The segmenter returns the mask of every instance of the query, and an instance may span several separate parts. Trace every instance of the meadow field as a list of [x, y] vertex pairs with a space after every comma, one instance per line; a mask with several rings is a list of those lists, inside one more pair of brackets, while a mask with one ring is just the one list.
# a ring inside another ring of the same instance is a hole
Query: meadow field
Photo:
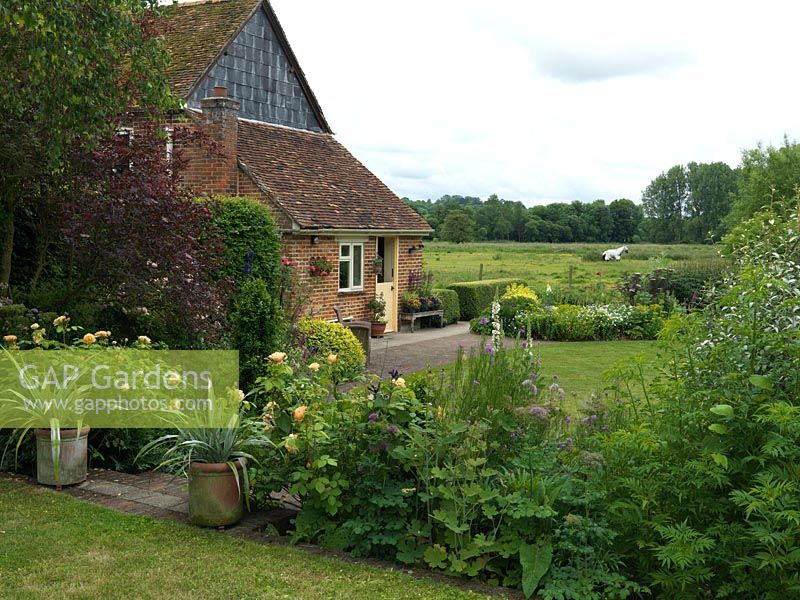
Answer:
[[522, 278], [535, 289], [540, 289], [549, 284], [585, 286], [600, 282], [608, 285], [615, 284], [622, 273], [648, 272], [658, 267], [667, 267], [677, 262], [712, 259], [717, 256], [716, 247], [706, 245], [677, 245], [629, 244], [630, 252], [620, 261], [602, 262], [601, 253], [612, 246], [605, 244], [565, 244], [494, 242], [480, 242], [457, 244], [437, 241], [426, 243], [423, 256], [424, 269], [433, 273], [435, 286], [440, 287], [456, 282], [477, 280], [483, 264], [483, 279], [514, 277]]

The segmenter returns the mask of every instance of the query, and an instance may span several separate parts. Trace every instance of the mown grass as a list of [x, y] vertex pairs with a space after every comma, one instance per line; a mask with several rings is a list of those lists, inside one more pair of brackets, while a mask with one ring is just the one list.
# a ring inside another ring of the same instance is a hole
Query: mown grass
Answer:
[[617, 365], [632, 365], [636, 359], [651, 365], [645, 370], [645, 376], [648, 381], [655, 377], [656, 368], [652, 363], [656, 360], [659, 350], [659, 341], [608, 341], [606, 342], [562, 342], [542, 343], [536, 347], [541, 360], [541, 374], [546, 378], [556, 375], [559, 379], [559, 384], [573, 401], [579, 403], [588, 400], [592, 394], [601, 394], [605, 388], [613, 383], [610, 374]]
[[354, 599], [411, 599], [452, 600], [486, 597], [441, 582], [415, 579], [401, 572], [314, 555], [300, 549], [281, 545], [263, 545], [211, 531], [119, 513], [50, 491], [0, 478], [0, 598], [176, 598]]
[[[643, 374], [646, 383], [650, 383], [655, 377], [658, 367], [657, 363], [662, 343], [655, 341], [624, 341], [559, 342], [535, 342], [535, 351], [540, 360], [540, 381], [549, 382], [555, 374], [558, 378], [558, 383], [566, 391], [565, 408], [571, 412], [576, 412], [581, 404], [589, 400], [593, 394], [601, 395], [614, 383], [612, 375], [616, 367], [633, 366], [637, 361], [644, 365]], [[409, 384], [424, 376], [425, 371], [408, 375]], [[438, 375], [443, 369], [446, 374], [450, 372], [452, 364], [435, 370]], [[637, 381], [636, 388], [641, 385]]]
[[435, 285], [442, 287], [454, 282], [477, 280], [483, 263], [483, 279], [511, 277], [523, 278], [535, 289], [542, 290], [548, 285], [569, 285], [571, 276], [573, 286], [584, 287], [601, 283], [607, 285], [615, 284], [622, 273], [647, 272], [656, 267], [665, 267], [677, 261], [705, 260], [718, 256], [714, 246], [687, 245], [629, 244], [630, 252], [620, 261], [602, 262], [601, 253], [612, 246], [605, 244], [553, 244], [531, 243], [476, 243], [456, 244], [445, 242], [430, 242], [425, 244], [423, 256], [424, 270], [433, 272]]

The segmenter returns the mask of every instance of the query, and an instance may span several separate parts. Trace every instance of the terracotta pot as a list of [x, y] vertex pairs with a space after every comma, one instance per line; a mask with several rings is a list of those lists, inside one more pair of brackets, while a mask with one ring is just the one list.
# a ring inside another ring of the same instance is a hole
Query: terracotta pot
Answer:
[[38, 428], [34, 430], [37, 450], [37, 479], [40, 484], [54, 486], [58, 489], [63, 485], [73, 485], [85, 481], [87, 476], [88, 456], [88, 435], [90, 427], [81, 428], [79, 435], [77, 429], [60, 429], [60, 447], [58, 459], [58, 469], [54, 463], [50, 429]]
[[371, 335], [374, 339], [374, 337], [381, 337], [384, 335], [387, 324], [383, 323], [371, 323]]
[[189, 520], [192, 524], [208, 527], [221, 527], [235, 524], [242, 518], [244, 507], [244, 482], [241, 463], [235, 461], [239, 479], [239, 486], [229, 465], [225, 463], [216, 463], [212, 464], [195, 462], [191, 463], [189, 469]]

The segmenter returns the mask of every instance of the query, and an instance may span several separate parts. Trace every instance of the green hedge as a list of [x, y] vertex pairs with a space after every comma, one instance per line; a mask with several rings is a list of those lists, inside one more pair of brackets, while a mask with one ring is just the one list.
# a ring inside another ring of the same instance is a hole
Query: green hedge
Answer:
[[502, 295], [506, 288], [513, 283], [525, 284], [524, 280], [516, 278], [497, 279], [450, 284], [449, 289], [457, 293], [459, 301], [461, 320], [470, 320], [480, 315], [492, 302], [495, 297]]
[[256, 277], [264, 280], [271, 293], [276, 293], [278, 284], [281, 252], [279, 232], [268, 208], [263, 204], [253, 199], [245, 197], [215, 197], [201, 200], [212, 211], [214, 224], [220, 231], [224, 246], [225, 264], [217, 276], [230, 278], [238, 287], [249, 277]]
[[449, 324], [456, 323], [460, 317], [460, 306], [458, 294], [454, 290], [448, 289], [435, 289], [432, 290], [434, 297], [440, 300], [444, 314], [444, 320], [445, 324]]

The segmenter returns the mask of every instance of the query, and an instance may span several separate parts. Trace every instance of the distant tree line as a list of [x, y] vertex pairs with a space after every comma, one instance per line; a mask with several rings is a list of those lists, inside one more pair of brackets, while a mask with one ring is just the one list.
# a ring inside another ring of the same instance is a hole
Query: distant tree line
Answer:
[[484, 201], [472, 196], [446, 195], [436, 200], [403, 200], [425, 218], [435, 230], [434, 237], [451, 242], [488, 241], [550, 242], [600, 242], [711, 243], [775, 198], [794, 196], [800, 181], [800, 145], [785, 139], [781, 147], [758, 147], [742, 152], [742, 163], [734, 169], [722, 162], [676, 165], [656, 177], [643, 192], [640, 205], [624, 197], [608, 203], [604, 201], [556, 203], [528, 208], [520, 202], [503, 200], [494, 194]]

